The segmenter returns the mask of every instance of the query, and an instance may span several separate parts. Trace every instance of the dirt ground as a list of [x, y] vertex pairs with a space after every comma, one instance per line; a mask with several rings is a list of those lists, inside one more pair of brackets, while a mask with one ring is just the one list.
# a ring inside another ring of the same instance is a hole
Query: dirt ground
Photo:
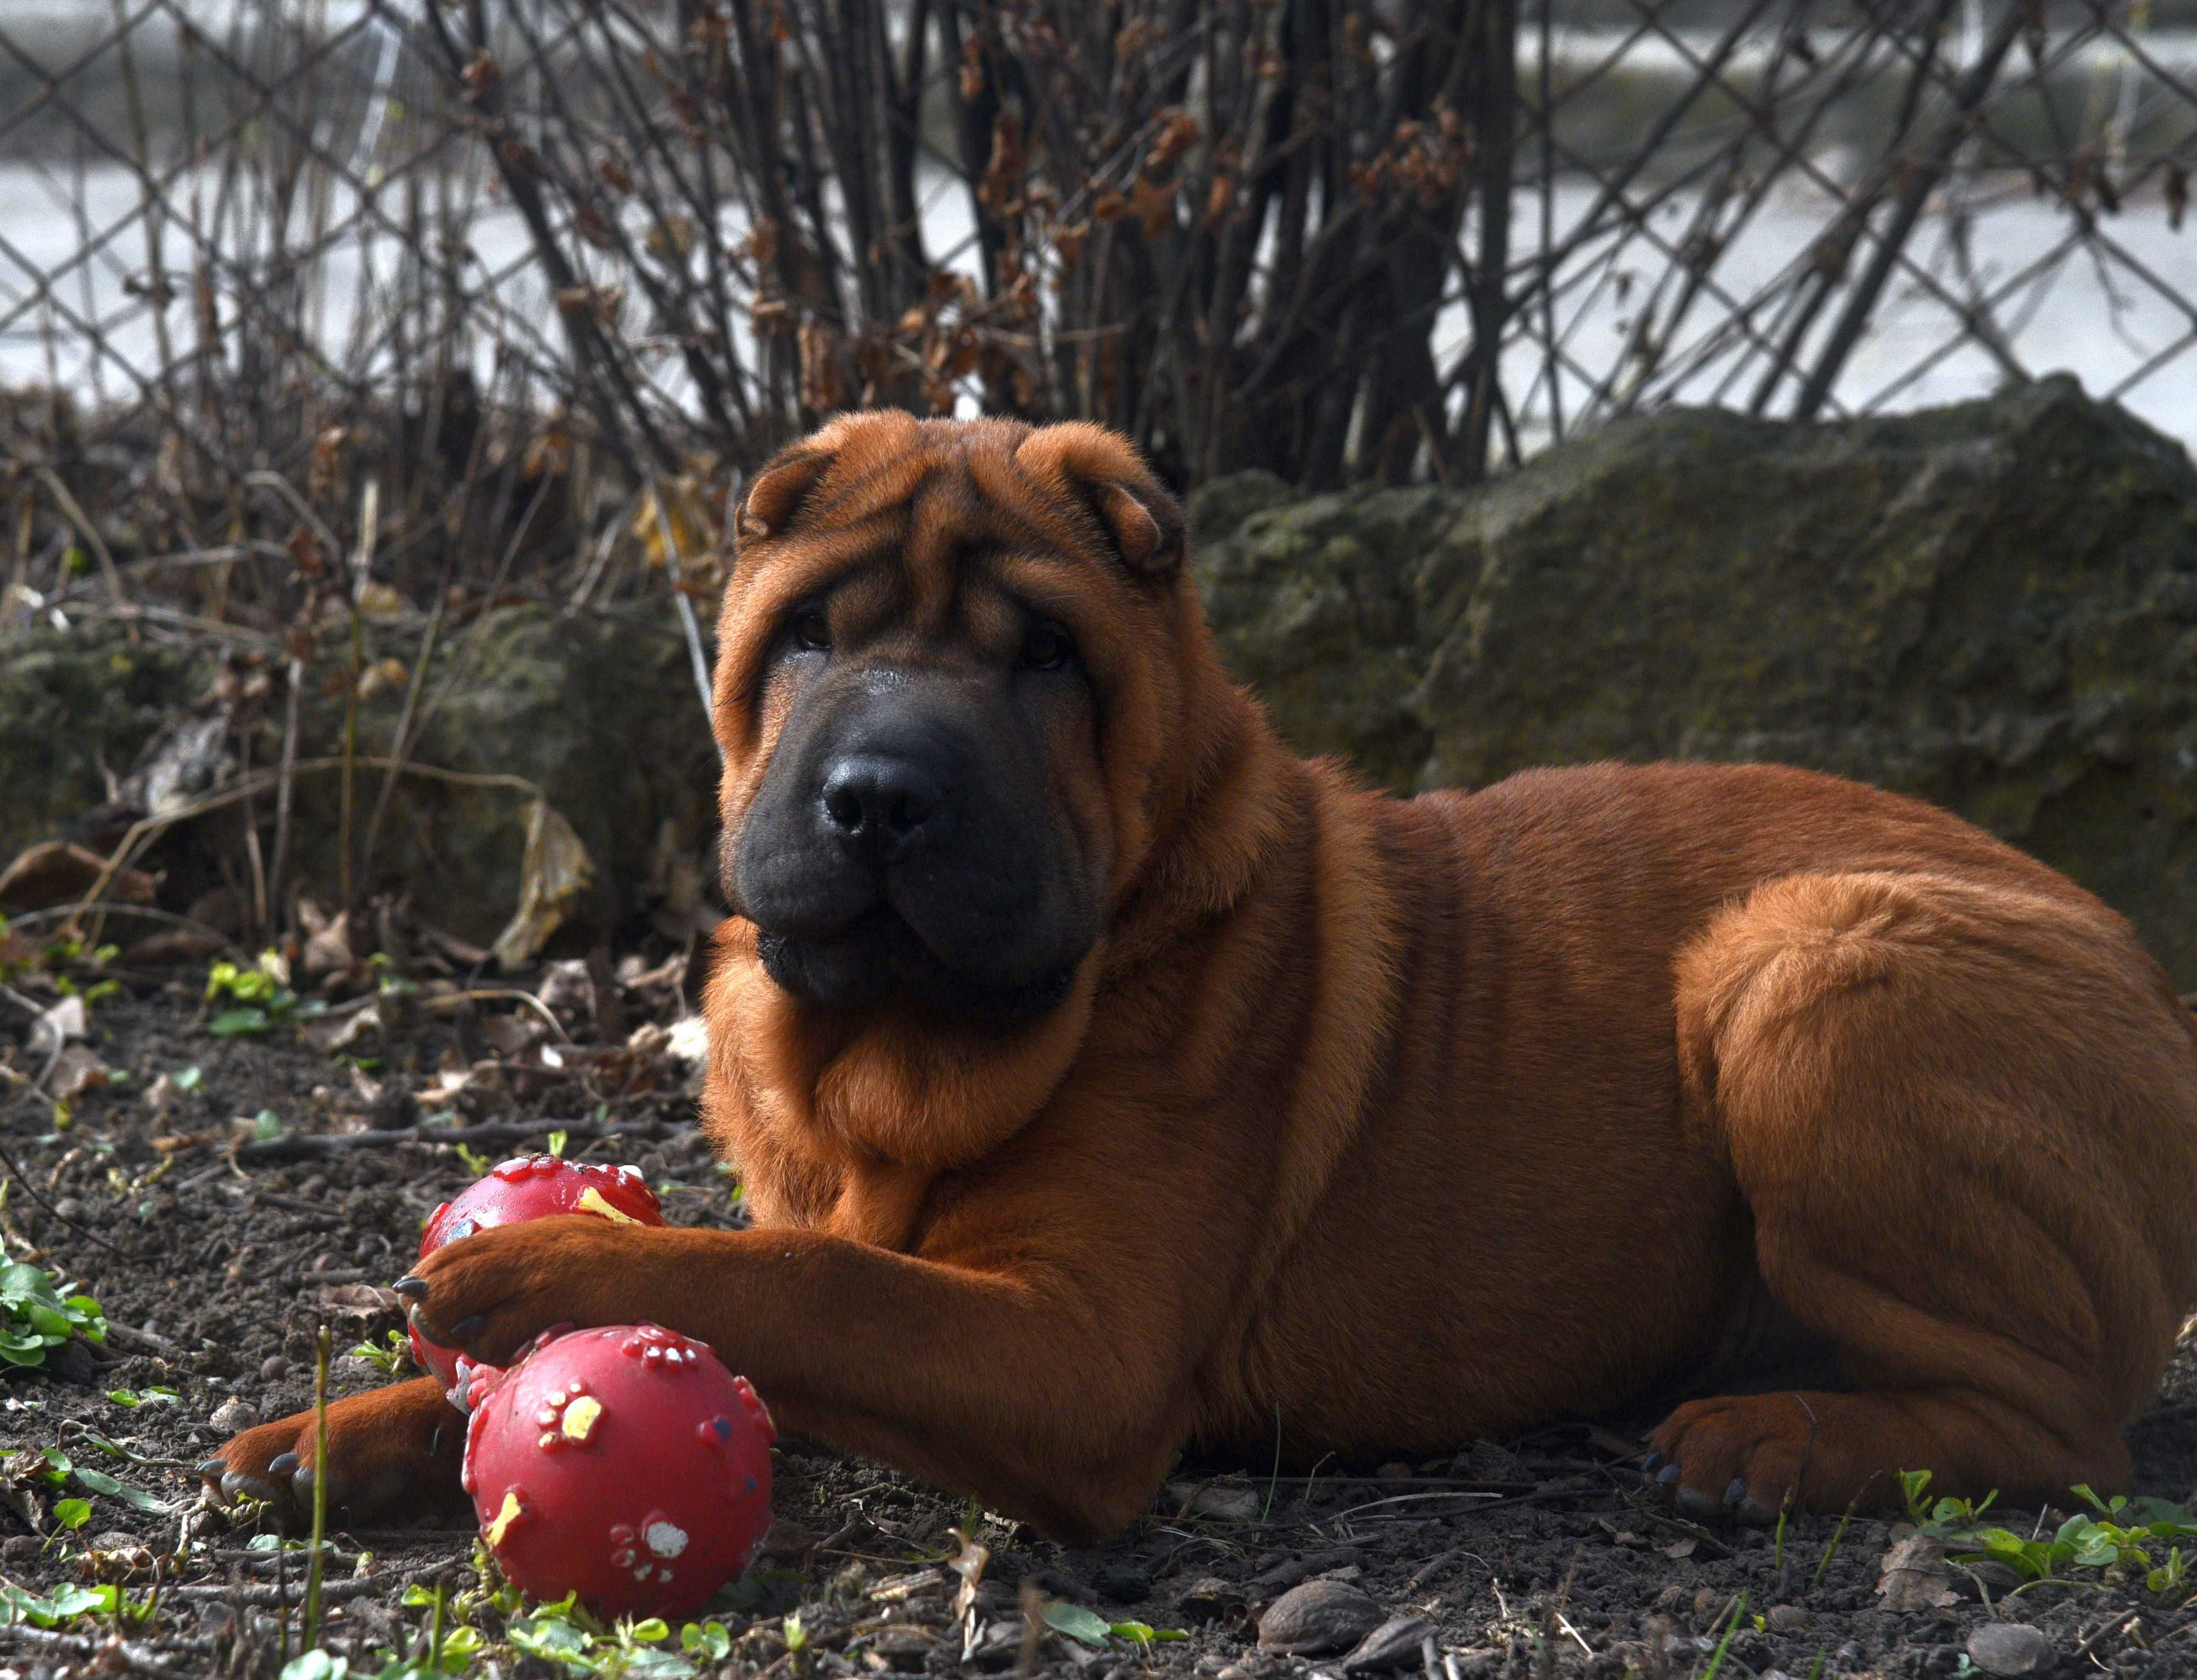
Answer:
[[[538, 1147], [561, 1126], [572, 1156], [636, 1162], [658, 1187], [674, 1223], [736, 1223], [733, 1191], [693, 1128], [682, 1063], [649, 1023], [676, 1018], [687, 976], [674, 965], [618, 988], [614, 1044], [542, 1063], [533, 1011], [503, 999], [389, 1007], [386, 1028], [332, 1053], [286, 1023], [261, 1037], [214, 1037], [198, 981], [136, 982], [93, 1005], [87, 1049], [122, 1079], [80, 1092], [59, 1131], [17, 1010], [0, 1010], [0, 1139], [44, 1206], [16, 1181], [0, 1211], [9, 1259], [32, 1258], [101, 1301], [114, 1328], [106, 1362], [0, 1382], [0, 1580], [32, 1593], [124, 1576], [149, 1618], [0, 1627], [0, 1679], [94, 1673], [274, 1675], [295, 1631], [299, 1558], [206, 1508], [187, 1467], [229, 1432], [241, 1409], [270, 1416], [310, 1404], [314, 1327], [333, 1330], [337, 1393], [386, 1380], [348, 1349], [399, 1325], [386, 1285], [414, 1254], [424, 1217], [477, 1173], [438, 1128], [465, 1127], [488, 1161]], [[1879, 1567], [1900, 1531], [1885, 1521], [1794, 1518], [1781, 1535], [1683, 1521], [1643, 1483], [1633, 1439], [1605, 1421], [1416, 1463], [1277, 1477], [1263, 1465], [1187, 1465], [1158, 1509], [1107, 1546], [1064, 1552], [1018, 1526], [977, 1512], [973, 1535], [990, 1553], [969, 1616], [954, 1622], [954, 1529], [973, 1520], [961, 1503], [819, 1447], [788, 1441], [776, 1457], [776, 1526], [750, 1577], [713, 1612], [732, 1643], [711, 1671], [780, 1677], [1038, 1671], [1111, 1680], [1151, 1675], [1270, 1680], [1394, 1668], [1442, 1680], [1501, 1676], [1948, 1676], [1975, 1673], [1970, 1637], [1993, 1619], [2031, 1624], [2045, 1637], [2027, 1673], [2197, 1674], [2197, 1613], [2125, 1569], [2079, 1571], [2009, 1597], [2014, 1578], [1988, 1565], [1933, 1576], [1924, 1609], [1887, 1608]], [[338, 1531], [323, 1645], [369, 1674], [420, 1637], [431, 1612], [403, 1600], [413, 1584], [478, 1585], [469, 1526]], [[2197, 1487], [2197, 1360], [2185, 1347], [2154, 1411], [2133, 1428], [2139, 1492], [2185, 1501]], [[1371, 1619], [1419, 1617], [1358, 1654], [1290, 1655], [1261, 1648], [1260, 1615], [1283, 1592], [1313, 1579], [1354, 1640]], [[44, 1538], [26, 1524], [52, 1519], [31, 1457], [51, 1447], [115, 1479], [76, 1532]], [[461, 1600], [484, 1640], [472, 1673], [552, 1675], [560, 1667], [502, 1644], [503, 1612]], [[1055, 1623], [1147, 1624], [1156, 1637], [1031, 1631], [1051, 1604]], [[601, 1045], [583, 985], [567, 972], [563, 1025]], [[328, 1147], [328, 1138], [420, 1125], [420, 1140]], [[601, 1641], [574, 1659], [609, 1672], [628, 1658]], [[2025, 1536], [2061, 1514], [1995, 1513]], [[658, 1651], [628, 1671], [681, 1672]]]

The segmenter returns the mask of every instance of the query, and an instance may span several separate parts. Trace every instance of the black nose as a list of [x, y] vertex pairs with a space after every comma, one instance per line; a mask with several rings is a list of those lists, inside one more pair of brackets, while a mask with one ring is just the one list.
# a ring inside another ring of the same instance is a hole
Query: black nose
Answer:
[[858, 754], [843, 757], [832, 765], [824, 779], [820, 799], [826, 830], [847, 847], [866, 851], [888, 862], [936, 836], [946, 806], [943, 789], [934, 775], [907, 758], [878, 754]]

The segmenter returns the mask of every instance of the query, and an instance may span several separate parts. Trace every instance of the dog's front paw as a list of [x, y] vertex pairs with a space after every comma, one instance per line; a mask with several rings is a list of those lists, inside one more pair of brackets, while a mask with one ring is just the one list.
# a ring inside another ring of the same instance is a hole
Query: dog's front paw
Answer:
[[580, 1329], [655, 1316], [637, 1279], [645, 1271], [642, 1253], [660, 1231], [583, 1215], [559, 1215], [483, 1231], [432, 1251], [392, 1287], [408, 1303], [412, 1322], [422, 1337], [442, 1347], [458, 1349], [477, 1363], [501, 1366], [542, 1330], [561, 1324]]
[[[466, 1419], [449, 1405], [435, 1380], [428, 1377], [336, 1401], [328, 1410], [328, 1508], [358, 1518], [417, 1513], [450, 1503], [460, 1496], [458, 1475]], [[307, 1411], [239, 1433], [195, 1469], [211, 1491], [224, 1502], [246, 1498], [265, 1501], [277, 1519], [288, 1525], [310, 1514], [322, 1468], [316, 1454], [316, 1414]]]

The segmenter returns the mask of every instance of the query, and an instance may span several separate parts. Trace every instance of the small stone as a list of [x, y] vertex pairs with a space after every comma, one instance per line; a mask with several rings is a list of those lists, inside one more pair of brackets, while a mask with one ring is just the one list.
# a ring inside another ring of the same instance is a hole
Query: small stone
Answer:
[[1252, 1680], [1251, 1671], [1239, 1665], [1230, 1664], [1220, 1668], [1214, 1677], [1214, 1680]]
[[284, 1355], [275, 1354], [268, 1357], [259, 1366], [259, 1376], [265, 1381], [278, 1381], [287, 1376], [291, 1368], [290, 1362]]
[[1132, 1605], [1141, 1602], [1152, 1590], [1153, 1582], [1151, 1576], [1143, 1570], [1125, 1563], [1112, 1562], [1100, 1566], [1093, 1574], [1093, 1584], [1100, 1597], [1116, 1605]]
[[1217, 1577], [1209, 1576], [1196, 1579], [1176, 1595], [1177, 1612], [1185, 1622], [1197, 1623], [1229, 1620], [1241, 1614], [1247, 1606], [1243, 1589]]
[[1167, 1484], [1163, 1498], [1173, 1511], [1187, 1516], [1203, 1517], [1224, 1522], [1247, 1522], [1259, 1520], [1263, 1503], [1260, 1490], [1221, 1481], [1197, 1484], [1178, 1481]]
[[1287, 1655], [1318, 1656], [1349, 1649], [1388, 1619], [1380, 1605], [1365, 1593], [1348, 1584], [1328, 1579], [1311, 1580], [1283, 1594], [1265, 1611], [1259, 1622], [1260, 1647]]
[[16, 1535], [0, 1542], [0, 1561], [13, 1562], [27, 1562], [38, 1558], [44, 1544], [38, 1535]]
[[1765, 1619], [1770, 1628], [1780, 1633], [1792, 1633], [1805, 1628], [1808, 1621], [1807, 1613], [1800, 1607], [1789, 1604], [1780, 1604], [1772, 1607], [1766, 1612]]
[[1342, 1662], [1342, 1671], [1347, 1675], [1420, 1665], [1423, 1640], [1435, 1631], [1434, 1624], [1423, 1616], [1405, 1615], [1390, 1619], [1365, 1636]]
[[1967, 1648], [1970, 1660], [1985, 1673], [2009, 1680], [2046, 1672], [2056, 1663], [2057, 1654], [2049, 1639], [2035, 1627], [2021, 1623], [1992, 1622], [1978, 1628], [1968, 1638]]
[[1955, 1590], [1968, 1598], [1978, 1598], [1986, 1592], [1993, 1595], [2020, 1586], [2022, 1578], [2009, 1566], [1991, 1559], [1980, 1559], [1960, 1566], [1952, 1578]]

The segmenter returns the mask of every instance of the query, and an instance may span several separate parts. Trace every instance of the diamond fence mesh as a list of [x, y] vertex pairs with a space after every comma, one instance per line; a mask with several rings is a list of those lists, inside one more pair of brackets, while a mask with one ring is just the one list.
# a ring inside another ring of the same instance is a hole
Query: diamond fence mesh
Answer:
[[737, 475], [834, 409], [862, 403], [1098, 420], [1128, 430], [1181, 484], [1252, 466], [1311, 484], [1483, 478], [1610, 416], [1689, 402], [1796, 419], [1869, 413], [1964, 396], [2063, 367], [2185, 439], [2197, 433], [2197, 264], [2183, 228], [2197, 125], [2197, 12], [2157, 0], [15, 0], [0, 16], [0, 496], [11, 500], [2, 623], [78, 611], [271, 635], [335, 584], [416, 612], [521, 594], [600, 606], [641, 593], [707, 593]]

